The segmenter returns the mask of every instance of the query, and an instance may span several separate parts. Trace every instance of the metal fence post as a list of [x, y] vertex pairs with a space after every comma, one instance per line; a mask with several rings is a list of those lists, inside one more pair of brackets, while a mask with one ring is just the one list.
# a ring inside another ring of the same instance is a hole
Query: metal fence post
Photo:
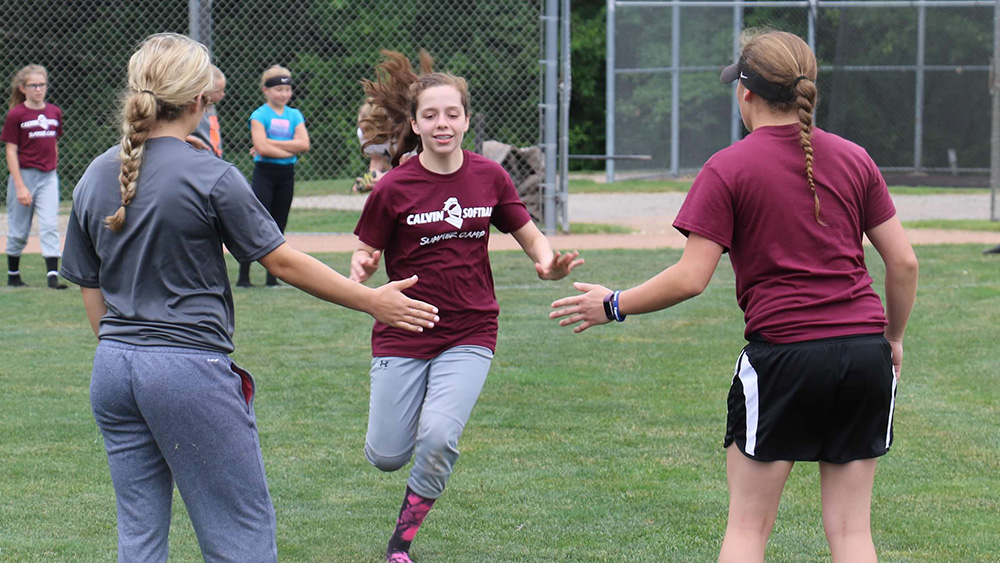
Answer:
[[[615, 26], [615, 0], [607, 0], [606, 19], [606, 143], [605, 154], [608, 156], [616, 154], [615, 145]], [[606, 182], [615, 183], [615, 161], [609, 158], [606, 162]]]
[[561, 26], [562, 44], [561, 48], [562, 70], [562, 75], [560, 105], [560, 162], [558, 203], [559, 201], [559, 219], [563, 232], [568, 233], [570, 229], [568, 208], [569, 136], [569, 120], [570, 100], [572, 89], [571, 54], [571, 36], [570, 32], [571, 18], [571, 0], [562, 0], [561, 19]]
[[989, 76], [989, 84], [992, 101], [991, 154], [991, 171], [990, 178], [991, 208], [990, 215], [991, 221], [1000, 221], [1000, 70], [998, 66], [1000, 62], [1000, 0], [997, 0], [994, 10], [993, 58]]
[[198, 41], [206, 46], [211, 54], [212, 50], [212, 0], [189, 0], [188, 10], [189, 14], [189, 37]]
[[[733, 7], [733, 27], [732, 32], [733, 52], [732, 59], [734, 63], [739, 61], [741, 42], [741, 37], [743, 25], [743, 2], [740, 0]], [[740, 138], [742, 124], [742, 120], [737, 100], [735, 94], [731, 98], [731, 116], [730, 139], [731, 144], [737, 142]]]
[[926, 6], [918, 7], [917, 52], [915, 86], [914, 162], [914, 173], [922, 173], [922, 152], [923, 130], [924, 104], [925, 69], [926, 25]]
[[545, 155], [545, 169], [543, 187], [543, 213], [545, 234], [550, 236], [556, 234], [556, 188], [558, 132], [557, 128], [558, 114], [558, 26], [559, 0], [545, 0], [544, 31], [545, 58], [543, 62], [544, 70], [544, 95], [543, 99], [544, 131], [542, 147]]
[[680, 80], [681, 74], [680, 63], [680, 32], [681, 26], [680, 5], [675, 3], [672, 7], [672, 15], [671, 36], [672, 42], [671, 53], [673, 72], [673, 77], [671, 87], [671, 139], [670, 174], [674, 177], [679, 177], [680, 111]]

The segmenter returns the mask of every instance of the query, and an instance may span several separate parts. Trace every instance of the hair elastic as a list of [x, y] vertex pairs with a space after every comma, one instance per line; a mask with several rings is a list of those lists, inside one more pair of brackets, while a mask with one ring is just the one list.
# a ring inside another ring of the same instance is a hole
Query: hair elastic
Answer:
[[803, 75], [800, 75], [793, 81], [792, 86], [794, 88], [796, 87], [799, 81], [804, 80], [810, 80], [807, 76]]
[[140, 90], [139, 93], [145, 93], [150, 95], [154, 97], [155, 99], [156, 95], [153, 91], [149, 90]]

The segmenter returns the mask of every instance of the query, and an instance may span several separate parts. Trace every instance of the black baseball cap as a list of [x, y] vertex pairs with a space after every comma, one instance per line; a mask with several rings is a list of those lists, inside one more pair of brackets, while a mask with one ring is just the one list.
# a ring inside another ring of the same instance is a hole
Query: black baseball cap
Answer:
[[738, 62], [725, 67], [720, 74], [720, 82], [729, 84], [737, 79], [749, 90], [767, 100], [774, 102], [790, 101], [794, 96], [793, 89], [770, 82], [765, 79], [747, 65], [745, 58], [741, 57]]

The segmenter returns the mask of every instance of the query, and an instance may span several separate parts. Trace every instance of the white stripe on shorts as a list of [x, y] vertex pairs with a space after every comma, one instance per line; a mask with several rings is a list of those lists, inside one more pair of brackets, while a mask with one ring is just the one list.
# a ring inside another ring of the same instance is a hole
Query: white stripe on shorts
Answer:
[[745, 453], [750, 456], [755, 455], [756, 437], [758, 426], [759, 404], [758, 375], [754, 368], [750, 363], [745, 350], [738, 361], [736, 374], [742, 383], [745, 403], [746, 417], [746, 434]]
[[895, 376], [895, 371], [893, 367], [890, 367], [890, 373], [892, 380], [891, 401], [890, 399], [888, 422], [886, 431], [885, 446], [887, 450], [890, 445], [892, 425], [894, 412], [895, 398], [898, 381]]

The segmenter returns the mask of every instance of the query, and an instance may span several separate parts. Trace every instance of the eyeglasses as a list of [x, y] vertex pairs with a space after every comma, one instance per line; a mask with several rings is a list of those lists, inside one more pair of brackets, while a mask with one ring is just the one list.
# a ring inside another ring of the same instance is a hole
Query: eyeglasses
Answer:
[[29, 89], [38, 90], [43, 89], [47, 87], [47, 83], [35, 83], [31, 84], [25, 84], [25, 87]]

